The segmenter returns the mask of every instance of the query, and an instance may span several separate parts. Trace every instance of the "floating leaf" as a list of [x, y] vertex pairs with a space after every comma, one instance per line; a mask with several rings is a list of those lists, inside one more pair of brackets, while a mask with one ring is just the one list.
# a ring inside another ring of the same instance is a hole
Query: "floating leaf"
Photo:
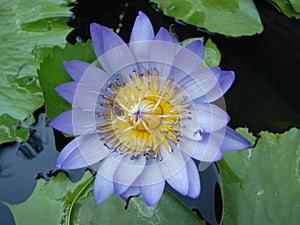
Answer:
[[205, 28], [209, 31], [232, 36], [251, 35], [262, 32], [263, 28], [258, 12], [252, 0], [231, 0], [233, 1], [219, 0], [153, 0], [153, 2], [157, 3], [159, 8], [168, 16], [174, 17], [201, 28]]
[[43, 98], [42, 94], [37, 86], [37, 78], [29, 76], [19, 77], [12, 76], [8, 75], [8, 76], [2, 75], [2, 81], [0, 85], [0, 103], [1, 101], [0, 115], [7, 114], [16, 119], [21, 121], [25, 119], [29, 115], [33, 113], [35, 109], [39, 108], [42, 104]]
[[[72, 29], [66, 24], [70, 15], [69, 9], [64, 1], [60, 0], [33, 0], [29, 1], [23, 0], [5, 0], [1, 2], [0, 24], [1, 28], [1, 44], [0, 61], [5, 62], [1, 67], [0, 77], [1, 81], [0, 90], [0, 98], [1, 106], [0, 115], [6, 114], [11, 118], [19, 120], [18, 124], [43, 104], [43, 97], [39, 86], [36, 80], [36, 71], [39, 62], [37, 62], [32, 54], [33, 49], [42, 46], [64, 45], [66, 35]], [[0, 140], [5, 141], [26, 140], [23, 138], [28, 137], [28, 130], [25, 126], [19, 130], [17, 136], [11, 136], [6, 132], [0, 132]]]
[[[185, 206], [175, 197], [166, 191], [157, 206], [148, 208], [141, 197], [136, 197], [131, 199], [127, 211], [125, 208], [125, 202], [114, 195], [102, 204], [96, 205], [93, 198], [92, 186], [93, 182], [93, 176], [87, 171], [82, 179], [76, 183], [70, 182], [64, 173], [59, 173], [56, 177], [52, 177], [49, 182], [43, 180], [39, 180], [34, 192], [28, 200], [23, 203], [9, 206], [13, 213], [17, 225], [22, 224], [40, 225], [41, 224], [62, 224], [66, 225], [75, 224], [87, 224], [92, 225], [97, 224], [108, 225], [112, 224], [116, 225], [131, 224], [182, 224], [186, 225], [191, 224], [204, 224], [192, 211]], [[180, 212], [180, 219], [176, 216]]]
[[2, 75], [2, 80], [0, 86], [0, 100], [1, 104], [0, 113], [0, 144], [5, 142], [22, 141], [26, 141], [29, 135], [28, 125], [30, 125], [33, 121], [29, 122], [26, 118], [33, 118], [31, 115], [35, 110], [41, 106], [43, 101], [43, 97], [37, 84], [37, 78], [30, 76], [17, 77], [9, 75]]
[[300, 18], [300, 4], [299, 0], [272, 0], [282, 11], [286, 16], [291, 17], [295, 17], [296, 19]]
[[7, 142], [11, 142], [16, 140], [20, 142], [22, 141], [26, 141], [27, 140], [29, 136], [29, 132], [28, 129], [21, 124], [20, 121], [11, 117], [7, 114], [2, 114], [0, 117], [0, 144]]
[[62, 62], [75, 59], [84, 61], [88, 62], [92, 62], [97, 58], [94, 54], [92, 46], [90, 41], [84, 44], [77, 43], [73, 46], [67, 43], [64, 49], [58, 47], [54, 47], [52, 55], [45, 58], [41, 64], [38, 73], [40, 84], [41, 85], [45, 100], [46, 113], [47, 117], [51, 120], [61, 113], [67, 110], [71, 109], [71, 105], [56, 93], [55, 88], [59, 85], [71, 81], [73, 81], [63, 66]]
[[221, 54], [217, 47], [212, 41], [211, 39], [208, 39], [206, 43], [205, 44], [205, 53], [204, 60], [207, 66], [208, 65], [210, 67], [219, 66], [221, 59]]
[[292, 6], [297, 13], [300, 13], [300, 1], [298, 0], [290, 0], [290, 1], [292, 5]]
[[[224, 159], [219, 163], [220, 167], [223, 186], [224, 206], [224, 224], [228, 224], [232, 225], [239, 224], [250, 224], [254, 225], [267, 224], [298, 224], [300, 220], [299, 212], [300, 208], [300, 130], [294, 128], [280, 135], [266, 132], [260, 132], [261, 136], [255, 148], [245, 151], [232, 152], [225, 154]], [[253, 140], [256, 139], [244, 129], [239, 129], [240, 133]]]

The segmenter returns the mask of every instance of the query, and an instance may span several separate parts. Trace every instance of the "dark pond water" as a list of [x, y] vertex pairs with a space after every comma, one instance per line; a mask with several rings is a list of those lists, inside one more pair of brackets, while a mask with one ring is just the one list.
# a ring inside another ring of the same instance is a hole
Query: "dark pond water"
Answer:
[[[157, 31], [160, 25], [168, 28], [171, 23], [180, 40], [191, 37], [202, 36], [212, 39], [218, 46], [222, 54], [221, 68], [236, 71], [236, 80], [233, 86], [225, 96], [227, 110], [231, 117], [230, 125], [235, 128], [240, 126], [247, 127], [257, 135], [259, 131], [266, 130], [277, 132], [282, 132], [293, 126], [300, 127], [300, 107], [299, 103], [300, 87], [300, 20], [290, 19], [281, 14], [274, 6], [267, 1], [255, 1], [264, 26], [264, 33], [250, 37], [230, 38], [220, 35], [212, 34], [201, 29], [175, 22], [173, 18], [165, 17], [154, 7], [146, 1], [121, 1], [111, 0], [100, 6], [95, 0], [85, 0], [73, 5], [73, 10], [74, 15], [68, 24], [75, 29], [68, 35], [67, 40], [72, 43], [79, 39], [85, 42], [89, 37], [88, 24], [93, 21], [117, 29], [121, 21], [122, 25], [120, 33], [124, 40], [128, 41], [133, 22], [139, 9], [143, 11], [150, 17]], [[35, 113], [37, 123], [30, 128], [31, 134], [30, 139], [24, 143], [13, 143], [0, 146], [0, 202], [18, 203], [27, 199], [31, 194], [36, 184], [38, 178], [47, 179], [56, 171], [55, 160], [59, 152], [70, 140], [55, 132], [48, 126], [43, 107]], [[202, 193], [199, 199], [193, 200], [179, 196], [192, 209], [198, 210], [200, 216], [204, 218], [211, 224], [221, 224], [222, 209], [221, 198], [221, 185], [216, 165], [212, 164], [209, 168], [200, 174], [202, 182]], [[0, 203], [0, 224], [8, 225], [14, 224], [12, 215], [9, 210], [4, 204]], [[71, 181], [77, 181], [83, 175], [83, 169], [82, 170], [68, 171]], [[124, 18], [120, 21], [119, 16], [124, 13]]]

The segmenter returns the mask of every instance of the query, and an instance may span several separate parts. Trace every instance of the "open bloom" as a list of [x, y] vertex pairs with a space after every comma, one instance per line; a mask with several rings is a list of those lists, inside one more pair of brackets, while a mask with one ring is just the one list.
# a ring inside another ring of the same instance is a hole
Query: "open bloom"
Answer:
[[203, 66], [204, 47], [201, 41], [197, 40], [184, 47], [165, 29], [161, 27], [156, 36], [149, 19], [145, 14], [139, 12], [132, 31], [129, 45], [125, 44], [122, 39], [109, 28], [95, 24], [90, 25], [92, 43], [98, 60], [94, 65], [76, 60], [64, 62], [64, 66], [75, 81], [57, 86], [56, 91], [75, 107], [61, 114], [51, 122], [51, 126], [63, 132], [77, 136], [62, 151], [57, 160], [57, 167], [65, 169], [72, 169], [93, 166], [97, 172], [94, 184], [94, 195], [96, 203], [104, 202], [113, 192], [124, 199], [133, 195], [142, 195], [146, 203], [150, 206], [155, 205], [159, 200], [163, 192], [166, 180], [176, 190], [183, 195], [195, 198], [199, 196], [201, 187], [198, 170], [193, 159], [203, 162], [213, 162], [222, 158], [224, 151], [228, 151], [245, 149], [250, 147], [250, 142], [227, 126], [229, 118], [226, 112], [211, 102], [221, 98], [233, 83], [234, 75], [233, 71], [221, 71], [219, 67], [209, 68]]

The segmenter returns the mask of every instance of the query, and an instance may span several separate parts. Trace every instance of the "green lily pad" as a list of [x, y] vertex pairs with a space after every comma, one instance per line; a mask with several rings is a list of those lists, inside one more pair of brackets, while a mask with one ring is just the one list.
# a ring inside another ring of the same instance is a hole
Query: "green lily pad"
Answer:
[[285, 15], [289, 17], [293, 17], [297, 19], [299, 19], [300, 17], [300, 1], [298, 0], [272, 0], [282, 11]]
[[[226, 153], [223, 160], [219, 163], [223, 187], [224, 203], [224, 224], [245, 224], [245, 223], [254, 225], [267, 224], [298, 224], [300, 220], [299, 212], [300, 208], [300, 130], [294, 128], [282, 134], [276, 134], [265, 132], [260, 133], [261, 136], [255, 148], [249, 150]], [[244, 129], [237, 130], [254, 142], [255, 138]]]
[[[116, 225], [120, 224], [182, 224], [186, 225], [193, 224], [205, 224], [195, 214], [178, 200], [178, 199], [168, 192], [164, 193], [159, 203], [154, 207], [147, 207], [141, 197], [135, 197], [130, 200], [127, 211], [125, 208], [125, 202], [113, 194], [108, 200], [101, 204], [97, 205], [94, 202], [92, 189], [94, 177], [87, 171], [82, 179], [76, 183], [70, 182], [64, 173], [59, 173], [56, 177], [52, 177], [49, 182], [40, 179], [36, 187], [34, 192], [28, 200], [23, 203], [9, 206], [13, 214], [17, 225], [22, 224], [40, 225], [41, 224], [62, 224], [66, 225], [75, 224], [87, 224], [92, 225], [97, 224], [108, 225], [112, 224]], [[177, 216], [180, 212], [180, 218]]]
[[14, 118], [13, 118], [7, 114], [2, 114], [0, 117], [0, 144], [8, 142], [18, 141], [20, 142], [25, 141], [27, 140], [29, 136], [29, 132], [26, 125], [27, 125]]
[[300, 13], [300, 1], [298, 0], [290, 0], [291, 3], [293, 8], [294, 8], [297, 13]]
[[[5, 0], [1, 2], [0, 17], [1, 34], [0, 36], [1, 44], [0, 61], [4, 62], [1, 68], [0, 77], [1, 81], [0, 88], [0, 100], [1, 104], [0, 115], [5, 115], [13, 120], [17, 119], [19, 124], [27, 117], [31, 115], [35, 110], [43, 105], [44, 101], [37, 78], [37, 70], [39, 63], [35, 58], [32, 52], [35, 48], [43, 46], [63, 45], [66, 43], [65, 38], [67, 34], [72, 29], [66, 25], [68, 18], [71, 14], [65, 2], [61, 0], [34, 0], [30, 1], [22, 0]], [[24, 141], [28, 134], [28, 130], [25, 125], [22, 129], [18, 130], [18, 135], [9, 136], [8, 132], [0, 132], [0, 140], [4, 141], [7, 140], [13, 141], [20, 140]], [[5, 122], [4, 126], [10, 126], [9, 122]]]
[[26, 76], [18, 77], [10, 75], [2, 75], [2, 81], [0, 85], [0, 100], [1, 104], [0, 113], [0, 122], [1, 126], [0, 131], [0, 144], [7, 142], [20, 141], [26, 141], [29, 135], [28, 125], [32, 123], [24, 122], [30, 116], [34, 111], [42, 105], [43, 100], [43, 96], [38, 86], [36, 77], [30, 76]]
[[[54, 47], [52, 51], [52, 55], [45, 57], [42, 62], [38, 71], [38, 75], [40, 84], [44, 95], [46, 112], [47, 117], [51, 120], [61, 113], [72, 108], [72, 106], [60, 96], [56, 93], [55, 88], [59, 85], [68, 82], [73, 81], [63, 66], [62, 62], [70, 60], [80, 60], [88, 62], [93, 62], [96, 58], [90, 41], [86, 42], [88, 43], [82, 44], [78, 43], [75, 45], [66, 44], [65, 48]], [[44, 50], [47, 51], [47, 49]]]
[[39, 108], [42, 104], [43, 100], [43, 97], [37, 85], [37, 78], [30, 76], [16, 77], [10, 75], [6, 76], [2, 75], [2, 81], [0, 85], [0, 103], [1, 101], [0, 115], [7, 114], [12, 117], [21, 121], [25, 119], [29, 115], [33, 113], [35, 109]]
[[217, 47], [210, 38], [209, 38], [205, 44], [205, 50], [204, 61], [206, 64], [206, 65], [210, 67], [219, 66], [221, 59], [221, 54]]
[[168, 16], [170, 16], [201, 28], [205, 28], [210, 31], [231, 36], [251, 35], [263, 32], [263, 27], [257, 10], [252, 0], [234, 0], [230, 1], [222, 0], [153, 0], [153, 2], [157, 3], [159, 8]]

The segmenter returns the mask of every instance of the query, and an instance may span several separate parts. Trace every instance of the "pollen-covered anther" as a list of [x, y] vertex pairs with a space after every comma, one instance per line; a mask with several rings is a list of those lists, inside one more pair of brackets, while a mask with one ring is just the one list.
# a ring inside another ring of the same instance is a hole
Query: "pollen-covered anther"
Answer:
[[99, 116], [103, 116], [106, 121], [97, 126], [98, 132], [105, 133], [104, 138], [111, 149], [115, 148], [115, 151], [132, 155], [134, 159], [142, 156], [156, 158], [160, 157], [160, 151], [162, 144], [172, 154], [173, 145], [178, 145], [178, 139], [181, 127], [179, 121], [187, 116], [182, 115], [188, 111], [187, 97], [182, 95], [177, 96], [177, 92], [181, 87], [175, 84], [173, 79], [160, 78], [158, 70], [155, 69], [151, 71], [145, 70], [142, 76], [137, 70], [126, 79], [123, 74], [119, 73], [118, 80], [122, 81], [122, 85], [112, 81], [108, 84], [114, 96], [100, 95], [109, 102], [101, 103], [101, 106], [111, 110], [111, 112], [98, 113]]

